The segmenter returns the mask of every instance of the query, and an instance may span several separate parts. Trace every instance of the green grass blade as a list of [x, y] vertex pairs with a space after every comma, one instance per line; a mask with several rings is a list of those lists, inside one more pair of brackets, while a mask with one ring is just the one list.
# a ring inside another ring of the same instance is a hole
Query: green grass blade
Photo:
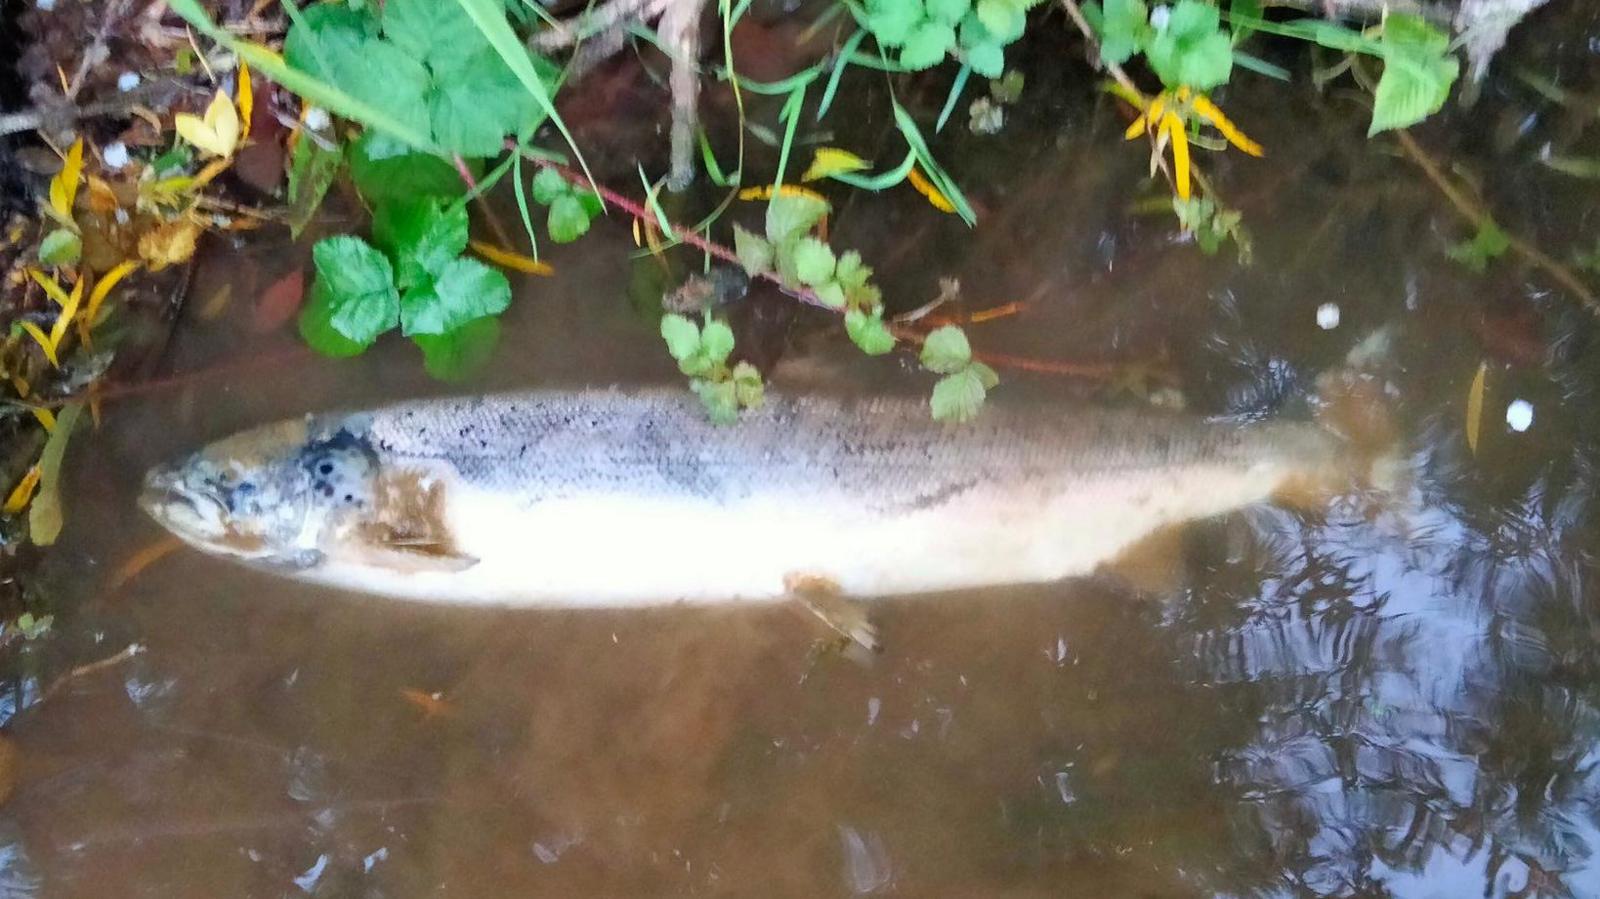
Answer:
[[933, 157], [925, 141], [911, 116], [895, 99], [892, 103], [894, 115], [897, 125], [931, 181], [940, 190], [956, 209], [959, 216], [970, 226], [976, 224], [976, 216], [961, 190]]
[[955, 107], [971, 75], [972, 71], [970, 64], [963, 64], [953, 83], [946, 101], [937, 120], [935, 128], [936, 133], [941, 131]]
[[511, 154], [515, 162], [513, 169], [513, 177], [514, 195], [522, 223], [529, 240], [531, 258], [538, 261], [538, 251], [536, 235], [525, 190], [521, 161], [523, 156], [520, 150]]
[[778, 197], [778, 190], [782, 185], [804, 99], [806, 84], [801, 84], [795, 88], [786, 101], [780, 114], [780, 118], [786, 121], [786, 128], [780, 151], [780, 155], [774, 185], [773, 197]]
[[659, 184], [651, 184], [643, 169], [642, 164], [638, 164], [638, 173], [645, 191], [645, 204], [655, 216], [658, 227], [667, 238], [677, 242], [677, 238], [670, 221], [666, 214], [659, 204], [658, 198]]
[[592, 185], [597, 183], [571, 133], [555, 108], [551, 97], [535, 71], [528, 53], [506, 19], [500, 0], [455, 0], [474, 22], [478, 29], [554, 124], [574, 153], [580, 166]]
[[1236, 48], [1233, 52], [1233, 57], [1236, 64], [1245, 69], [1276, 80], [1287, 82], [1291, 80], [1291, 74], [1287, 69], [1268, 62], [1260, 58]]
[[917, 154], [909, 150], [902, 163], [894, 169], [875, 175], [862, 175], [858, 173], [843, 172], [831, 174], [830, 178], [853, 187], [873, 191], [880, 191], [897, 185], [903, 182], [917, 161]]
[[865, 29], [859, 29], [845, 42], [833, 63], [834, 68], [829, 78], [816, 115], [816, 121], [820, 121], [830, 107], [844, 72], [848, 66], [850, 58], [855, 55], [859, 46], [868, 33]]

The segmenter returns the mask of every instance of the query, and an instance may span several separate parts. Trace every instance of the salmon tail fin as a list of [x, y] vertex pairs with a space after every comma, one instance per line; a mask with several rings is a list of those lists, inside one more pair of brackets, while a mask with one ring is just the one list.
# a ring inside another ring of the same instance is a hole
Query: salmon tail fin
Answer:
[[1414, 482], [1399, 421], [1398, 397], [1390, 376], [1394, 368], [1393, 352], [1397, 327], [1389, 324], [1369, 334], [1351, 349], [1342, 363], [1320, 374], [1311, 403], [1316, 421], [1341, 439], [1349, 451], [1354, 468], [1350, 472], [1355, 488], [1390, 509], [1404, 501]]

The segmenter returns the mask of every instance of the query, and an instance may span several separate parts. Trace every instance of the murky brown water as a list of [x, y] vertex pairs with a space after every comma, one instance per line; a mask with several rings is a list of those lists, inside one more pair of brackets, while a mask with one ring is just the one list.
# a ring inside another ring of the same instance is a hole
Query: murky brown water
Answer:
[[[1109, 579], [887, 604], [878, 609], [888, 649], [870, 665], [809, 651], [818, 629], [796, 609], [565, 613], [446, 610], [327, 593], [182, 552], [115, 586], [115, 570], [160, 535], [131, 505], [140, 472], [150, 463], [242, 426], [303, 411], [436, 392], [404, 344], [347, 363], [292, 356], [292, 337], [249, 333], [248, 302], [288, 259], [281, 247], [216, 253], [197, 276], [197, 302], [229, 283], [234, 297], [213, 322], [190, 310], [168, 368], [187, 373], [249, 357], [278, 360], [109, 406], [106, 430], [74, 446], [67, 541], [43, 573], [62, 613], [56, 634], [14, 659], [0, 710], [24, 756], [21, 784], [0, 825], [0, 892], [52, 896], [576, 896], [892, 894], [910, 896], [1599, 896], [1600, 598], [1595, 589], [1598, 353], [1593, 323], [1514, 261], [1476, 277], [1443, 257], [1464, 232], [1413, 168], [1362, 140], [1363, 118], [1339, 101], [1273, 85], [1229, 94], [1224, 105], [1271, 150], [1268, 159], [1212, 166], [1257, 237], [1251, 269], [1171, 243], [1168, 218], [1129, 215], [1144, 159], [1107, 109], [1041, 101], [1014, 116], [1003, 141], [963, 135], [959, 112], [940, 148], [985, 215], [977, 233], [932, 215], [910, 191], [850, 199], [836, 220], [835, 244], [861, 247], [902, 309], [932, 297], [938, 275], [959, 276], [974, 307], [1030, 298], [1028, 315], [973, 328], [979, 348], [1064, 359], [1171, 360], [1194, 407], [1210, 412], [1265, 409], [1380, 325], [1398, 323], [1402, 421], [1420, 471], [1418, 512], [1369, 521], [1339, 506], [1313, 517], [1260, 508], [1190, 529], [1168, 587], [1144, 594]], [[522, 284], [496, 365], [479, 386], [672, 378], [650, 321], [632, 311], [626, 227], [614, 222], [554, 256], [561, 277]], [[1421, 136], [1495, 179], [1484, 188], [1506, 224], [1555, 240], [1592, 223], [1592, 195], [1526, 160], [1564, 121], [1510, 85], [1487, 90], [1479, 121], [1533, 122], [1505, 148], [1501, 129], [1444, 126]], [[835, 141], [900, 155], [880, 107], [838, 118]], [[1474, 457], [1462, 435], [1466, 387], [1483, 359], [1490, 371], [1483, 438]], [[148, 651], [38, 698], [59, 675], [135, 642]], [[1064, 79], [1087, 77], [1040, 57], [1029, 90], [1083, 98]], [[892, 363], [846, 362], [878, 385], [921, 383]], [[1011, 374], [1006, 390], [1080, 390], [1062, 379]], [[1533, 403], [1532, 429], [1508, 431], [1503, 410], [1516, 397]], [[1316, 309], [1338, 303], [1340, 327], [1318, 330]]]

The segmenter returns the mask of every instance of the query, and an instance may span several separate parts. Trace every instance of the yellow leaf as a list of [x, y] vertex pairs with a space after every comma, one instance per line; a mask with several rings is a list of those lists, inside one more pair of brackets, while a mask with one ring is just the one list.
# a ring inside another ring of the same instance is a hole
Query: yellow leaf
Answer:
[[251, 81], [251, 74], [247, 63], [241, 59], [239, 64], [238, 83], [236, 90], [236, 101], [238, 109], [238, 117], [241, 123], [240, 132], [240, 139], [248, 138], [253, 108], [253, 87]]
[[858, 171], [868, 168], [868, 163], [856, 154], [835, 147], [821, 147], [816, 149], [812, 162], [802, 177], [802, 181], [810, 182], [841, 173]]
[[59, 476], [68, 440], [82, 410], [81, 403], [72, 403], [63, 407], [57, 427], [47, 440], [39, 462], [40, 473], [38, 494], [29, 511], [30, 538], [37, 546], [52, 545], [61, 532], [63, 520], [59, 491]]
[[955, 213], [955, 207], [941, 192], [922, 175], [918, 168], [914, 166], [908, 171], [908, 179], [913, 187], [926, 198], [933, 207], [945, 213]]
[[1150, 123], [1157, 123], [1161, 121], [1165, 108], [1165, 94], [1156, 96], [1145, 109], [1143, 113], [1134, 120], [1124, 132], [1124, 139], [1129, 140], [1133, 139], [1148, 130]]
[[90, 327], [97, 325], [102, 304], [113, 288], [127, 275], [139, 267], [139, 263], [134, 260], [126, 260], [108, 271], [97, 283], [90, 295], [84, 318]]
[[27, 269], [29, 276], [33, 278], [58, 305], [64, 307], [68, 301], [68, 296], [65, 290], [56, 281], [39, 270], [31, 267]]
[[54, 414], [49, 408], [34, 406], [36, 407], [29, 407], [31, 412], [41, 425], [48, 432], [53, 432], [56, 426], [56, 419]]
[[1168, 112], [1162, 116], [1160, 130], [1170, 138], [1172, 148], [1177, 195], [1180, 199], [1187, 200], [1191, 197], [1191, 178], [1189, 148], [1184, 124], [1175, 114]]
[[21, 321], [18, 325], [38, 343], [53, 367], [59, 367], [55, 346], [50, 342], [49, 338], [38, 325], [30, 321]]
[[49, 336], [52, 346], [59, 351], [60, 344], [78, 309], [83, 295], [84, 279], [80, 277], [59, 314], [50, 332]]
[[186, 190], [193, 191], [205, 186], [219, 174], [227, 170], [231, 164], [231, 160], [227, 158], [220, 158], [210, 162], [197, 173], [189, 184], [185, 185]]
[[[802, 196], [814, 198], [825, 202], [826, 198], [817, 191], [797, 185], [785, 184], [778, 191], [781, 196]], [[742, 200], [769, 200], [774, 193], [771, 185], [742, 189], [737, 196]]]
[[1245, 135], [1205, 96], [1195, 96], [1191, 105], [1196, 114], [1216, 128], [1228, 142], [1249, 155], [1260, 157], [1264, 155], [1263, 147]]
[[500, 248], [482, 241], [472, 240], [468, 244], [479, 256], [500, 266], [524, 273], [549, 276], [554, 273], [553, 266], [533, 259], [525, 255]]
[[1486, 386], [1487, 363], [1480, 363], [1469, 390], [1466, 407], [1465, 435], [1470, 451], [1476, 455], [1480, 435], [1482, 412]]
[[240, 135], [240, 120], [233, 102], [219, 89], [213, 97], [202, 118], [186, 113], [177, 114], [174, 123], [178, 134], [184, 139], [206, 153], [221, 157], [230, 157], [237, 145]]
[[3, 507], [0, 512], [8, 516], [13, 516], [24, 510], [30, 501], [39, 481], [41, 474], [40, 465], [33, 465], [24, 475], [11, 491]]
[[149, 264], [151, 271], [158, 271], [170, 265], [185, 262], [193, 255], [197, 239], [201, 230], [200, 226], [192, 220], [185, 218], [163, 224], [144, 233], [139, 240], [138, 247], [140, 256]]
[[104, 180], [96, 176], [91, 175], [86, 177], [85, 182], [88, 188], [88, 198], [87, 203], [90, 210], [101, 215], [112, 215], [120, 204], [118, 199], [112, 187]]
[[71, 221], [72, 211], [83, 167], [83, 142], [81, 138], [76, 140], [65, 156], [62, 168], [51, 181], [49, 191], [51, 207], [67, 221]]

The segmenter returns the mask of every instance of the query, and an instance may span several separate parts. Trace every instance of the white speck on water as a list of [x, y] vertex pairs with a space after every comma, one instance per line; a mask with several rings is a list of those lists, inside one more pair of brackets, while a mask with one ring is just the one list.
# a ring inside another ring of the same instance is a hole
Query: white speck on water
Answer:
[[292, 688], [296, 683], [300, 674], [299, 668], [295, 668], [283, 679], [283, 685], [287, 688]]
[[566, 851], [582, 842], [582, 835], [572, 835], [560, 834], [546, 841], [537, 841], [532, 843], [531, 850], [534, 856], [542, 863], [547, 865], [555, 864]]
[[130, 160], [129, 152], [125, 143], [118, 141], [105, 146], [102, 152], [102, 158], [106, 167], [113, 170], [119, 170], [128, 164]]
[[245, 852], [247, 858], [254, 863], [260, 863], [264, 856], [257, 850], [252, 847]]
[[1326, 330], [1333, 330], [1339, 326], [1341, 319], [1341, 309], [1336, 303], [1329, 302], [1319, 306], [1316, 311], [1316, 322], [1319, 328]]
[[867, 703], [867, 725], [872, 726], [877, 720], [881, 710], [881, 700], [877, 697], [870, 697]]
[[1519, 398], [1509, 404], [1506, 411], [1506, 423], [1515, 432], [1524, 432], [1533, 424], [1534, 410], [1530, 402]]
[[611, 639], [614, 644], [618, 644], [619, 640], [617, 634], [613, 632], [611, 635]]
[[304, 121], [306, 127], [313, 131], [321, 131], [327, 128], [330, 123], [329, 113], [318, 107], [311, 107], [306, 111]]
[[130, 677], [125, 682], [125, 693], [136, 706], [142, 706], [150, 701], [161, 697], [171, 692], [176, 683], [175, 679], [167, 679], [159, 681], [143, 681], [135, 677]]
[[1170, 18], [1171, 12], [1170, 8], [1165, 5], [1159, 5], [1150, 11], [1149, 19], [1149, 23], [1154, 30], [1161, 31], [1165, 29]]
[[855, 828], [845, 825], [837, 825], [845, 857], [845, 879], [850, 890], [857, 895], [866, 895], [880, 891], [889, 885], [892, 879], [892, 872], [886, 847], [878, 833], [863, 834]]
[[114, 213], [114, 217], [118, 224], [126, 225], [130, 220], [129, 214], [126, 210], [119, 206]]
[[390, 854], [386, 847], [382, 847], [363, 858], [363, 873], [370, 873], [378, 862], [386, 860]]
[[559, 860], [559, 854], [546, 846], [543, 843], [535, 842], [532, 847], [533, 853], [538, 860], [545, 864], [552, 864]]
[[310, 868], [299, 876], [293, 879], [295, 885], [308, 894], [312, 892], [326, 867], [329, 860], [328, 854], [321, 854]]
[[1052, 661], [1059, 665], [1063, 664], [1067, 658], [1069, 649], [1063, 635], [1058, 635], [1053, 654], [1050, 654]]
[[138, 87], [142, 80], [139, 74], [135, 72], [129, 71], [121, 74], [118, 78], [117, 85], [119, 90], [123, 92], [131, 91]]
[[1055, 785], [1058, 793], [1063, 803], [1068, 805], [1073, 804], [1076, 800], [1076, 796], [1071, 786], [1069, 773], [1066, 771], [1060, 771], [1055, 774]]

